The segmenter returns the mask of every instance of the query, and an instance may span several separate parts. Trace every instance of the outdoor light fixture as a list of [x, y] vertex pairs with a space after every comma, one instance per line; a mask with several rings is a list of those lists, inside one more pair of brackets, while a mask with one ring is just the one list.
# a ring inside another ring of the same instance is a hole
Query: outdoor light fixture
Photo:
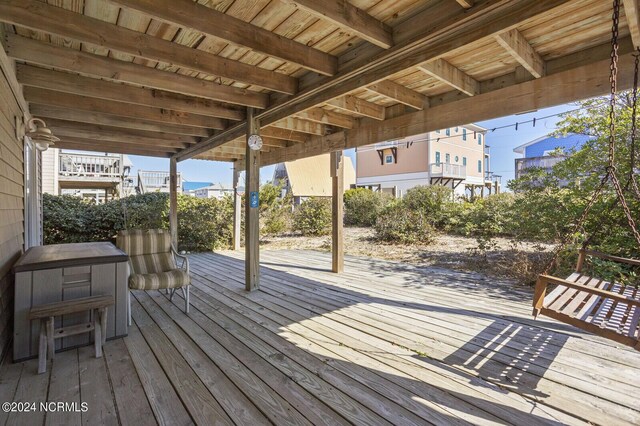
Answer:
[[261, 149], [263, 142], [262, 137], [256, 134], [253, 134], [248, 137], [248, 144], [249, 148], [256, 151]]
[[36, 148], [40, 151], [45, 151], [52, 145], [53, 145], [61, 139], [54, 136], [49, 128], [47, 128], [46, 123], [41, 119], [36, 118], [32, 118], [27, 122], [27, 127], [29, 130], [25, 135], [29, 137], [34, 141]]

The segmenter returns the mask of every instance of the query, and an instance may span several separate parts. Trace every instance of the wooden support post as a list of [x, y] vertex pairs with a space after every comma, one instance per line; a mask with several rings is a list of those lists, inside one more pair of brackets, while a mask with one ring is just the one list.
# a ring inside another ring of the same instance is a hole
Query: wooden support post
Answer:
[[234, 161], [233, 178], [233, 231], [232, 246], [233, 250], [240, 250], [241, 245], [240, 241], [241, 233], [241, 197], [238, 191], [240, 172], [238, 169], [237, 165]]
[[175, 249], [178, 250], [178, 236], [177, 205], [177, 160], [173, 156], [170, 160], [170, 203], [169, 222], [170, 226], [171, 242]]
[[344, 164], [342, 151], [333, 151], [330, 156], [332, 184], [332, 271], [335, 273], [341, 273], [344, 269], [344, 253], [343, 230], [343, 206], [344, 184]]
[[247, 108], [247, 140], [245, 162], [246, 162], [245, 189], [245, 287], [247, 291], [252, 291], [259, 288], [259, 198], [259, 183], [260, 151], [251, 149], [248, 144], [249, 135], [259, 134], [259, 122], [254, 116], [254, 108]]

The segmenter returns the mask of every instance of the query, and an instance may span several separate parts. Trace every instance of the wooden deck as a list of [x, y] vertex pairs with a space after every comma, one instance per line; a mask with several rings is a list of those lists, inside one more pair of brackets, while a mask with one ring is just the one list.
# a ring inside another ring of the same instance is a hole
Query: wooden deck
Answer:
[[472, 274], [348, 257], [344, 275], [330, 273], [330, 254], [300, 251], [263, 251], [261, 291], [245, 294], [242, 253], [230, 252], [192, 255], [192, 312], [187, 316], [181, 311], [182, 300], [179, 296], [171, 303], [161, 292], [134, 292], [133, 325], [127, 338], [106, 342], [103, 359], [94, 359], [91, 346], [59, 353], [46, 375], [36, 375], [37, 359], [18, 364], [4, 363], [0, 376], [0, 401], [87, 402], [87, 413], [0, 413], [1, 424], [219, 424], [403, 424], [576, 424], [588, 422], [607, 425], [640, 423], [640, 354], [556, 322], [530, 319], [531, 293]]

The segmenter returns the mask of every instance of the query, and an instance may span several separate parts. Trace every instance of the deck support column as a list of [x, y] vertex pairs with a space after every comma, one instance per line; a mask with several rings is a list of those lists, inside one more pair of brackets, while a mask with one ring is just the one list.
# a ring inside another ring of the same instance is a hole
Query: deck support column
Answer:
[[237, 165], [234, 161], [233, 178], [233, 237], [232, 244], [233, 250], [240, 250], [241, 224], [241, 197], [238, 191], [240, 172], [238, 169]]
[[169, 222], [170, 227], [171, 243], [176, 250], [178, 250], [178, 232], [177, 209], [177, 161], [173, 156], [170, 160], [170, 199]]
[[245, 161], [246, 169], [245, 184], [245, 287], [247, 291], [253, 291], [259, 288], [260, 275], [259, 274], [259, 180], [260, 158], [260, 151], [251, 149], [248, 144], [248, 139], [250, 135], [255, 135], [259, 134], [259, 121], [254, 117], [254, 108], [247, 108], [247, 139]]
[[330, 162], [332, 182], [332, 271], [335, 273], [341, 273], [344, 269], [344, 252], [343, 229], [343, 207], [344, 185], [344, 163], [342, 151], [333, 151], [330, 156]]

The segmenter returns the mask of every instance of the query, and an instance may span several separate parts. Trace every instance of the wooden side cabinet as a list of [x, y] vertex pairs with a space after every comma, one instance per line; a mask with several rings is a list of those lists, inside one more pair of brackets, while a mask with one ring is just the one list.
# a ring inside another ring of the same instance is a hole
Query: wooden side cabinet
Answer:
[[[128, 264], [128, 256], [110, 243], [77, 243], [31, 247], [14, 265], [15, 278], [13, 360], [18, 361], [38, 356], [39, 321], [29, 321], [29, 312], [31, 308], [38, 305], [89, 296], [112, 295], [116, 304], [109, 310], [106, 339], [126, 336], [128, 332], [127, 318]], [[93, 336], [86, 334], [56, 339], [56, 350], [92, 344]], [[55, 328], [66, 327], [91, 321], [88, 311], [64, 316], [56, 319]]]

